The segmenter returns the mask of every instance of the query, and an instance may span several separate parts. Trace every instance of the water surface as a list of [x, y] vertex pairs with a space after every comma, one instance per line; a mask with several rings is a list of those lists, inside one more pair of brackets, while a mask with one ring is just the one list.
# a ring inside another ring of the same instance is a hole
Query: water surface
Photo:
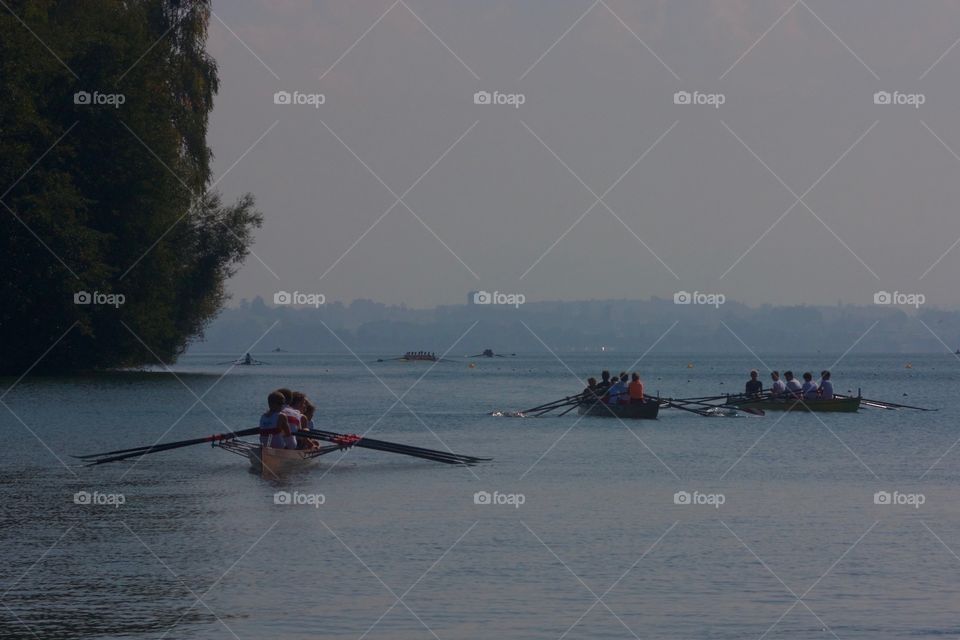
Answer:
[[[934, 413], [864, 410], [857, 414], [770, 414], [762, 418], [708, 418], [665, 410], [659, 420], [634, 422], [567, 416], [520, 419], [489, 417], [493, 409], [522, 409], [580, 390], [580, 378], [629, 365], [639, 354], [563, 355], [566, 366], [547, 354], [431, 364], [366, 361], [375, 376], [350, 355], [258, 355], [270, 365], [227, 369], [223, 356], [185, 356], [171, 374], [160, 371], [55, 379], [24, 378], [4, 399], [12, 411], [0, 414], [5, 443], [0, 468], [0, 594], [0, 637], [7, 638], [361, 638], [851, 638], [959, 636], [960, 514], [956, 491], [960, 454], [954, 394], [960, 369], [952, 356], [847, 356], [835, 369], [835, 389], [940, 409]], [[319, 427], [495, 458], [494, 462], [467, 470], [359, 448], [325, 457], [316, 468], [272, 483], [250, 473], [243, 459], [206, 445], [149, 456], [139, 462], [84, 469], [70, 454], [175, 440], [255, 425], [268, 390], [281, 386], [305, 390], [319, 405]], [[639, 366], [649, 391], [671, 397], [739, 391], [755, 359], [739, 356], [703, 358], [650, 355]], [[764, 357], [772, 367], [819, 371], [840, 354]], [[122, 494], [121, 506], [75, 505], [74, 493]], [[277, 491], [323, 496], [323, 506], [274, 504]], [[475, 492], [522, 495], [523, 505], [476, 505]], [[876, 505], [877, 491], [922, 496], [923, 505]], [[677, 491], [722, 497], [723, 505], [677, 505]]]

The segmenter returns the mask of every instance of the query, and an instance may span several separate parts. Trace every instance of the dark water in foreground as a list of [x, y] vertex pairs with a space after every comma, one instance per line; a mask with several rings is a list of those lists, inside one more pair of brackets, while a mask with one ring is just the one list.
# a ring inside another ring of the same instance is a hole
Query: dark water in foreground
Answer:
[[[270, 366], [237, 368], [221, 379], [223, 356], [185, 357], [176, 373], [136, 373], [57, 380], [24, 380], [3, 399], [18, 417], [0, 407], [4, 447], [0, 469], [0, 637], [5, 638], [562, 638], [829, 638], [960, 637], [960, 512], [957, 492], [960, 455], [957, 402], [960, 363], [951, 356], [849, 356], [835, 369], [836, 389], [941, 409], [934, 413], [864, 410], [857, 414], [775, 415], [759, 418], [705, 418], [670, 410], [653, 423], [575, 417], [516, 419], [486, 416], [493, 409], [520, 409], [580, 390], [570, 371], [549, 355], [439, 364], [417, 383], [429, 364], [382, 363], [369, 365], [402, 403], [350, 356], [261, 356]], [[134, 446], [195, 436], [254, 425], [267, 390], [283, 385], [305, 390], [321, 404], [318, 426], [387, 439], [497, 458], [470, 471], [368, 450], [327, 456], [317, 468], [271, 483], [249, 473], [242, 458], [204, 446], [153, 455], [136, 464], [78, 468], [68, 454]], [[650, 355], [640, 366], [649, 390], [682, 397], [739, 389], [754, 360], [742, 357], [699, 359]], [[566, 363], [579, 376], [627, 365], [635, 356], [566, 356]], [[818, 370], [836, 358], [766, 358], [773, 367]], [[323, 496], [322, 506], [274, 504], [276, 491]], [[123, 505], [77, 505], [74, 493], [122, 494]], [[473, 503], [477, 491], [522, 495], [523, 505]], [[877, 491], [886, 491], [919, 505], [875, 505]], [[674, 504], [679, 490], [722, 505]]]

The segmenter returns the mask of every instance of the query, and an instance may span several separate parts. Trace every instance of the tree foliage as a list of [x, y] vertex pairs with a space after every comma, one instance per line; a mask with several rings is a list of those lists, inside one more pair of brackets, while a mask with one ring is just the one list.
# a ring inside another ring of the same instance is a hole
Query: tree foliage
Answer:
[[[208, 119], [218, 87], [217, 67], [205, 50], [210, 0], [61, 0], [8, 0], [9, 11], [0, 11], [0, 264], [6, 277], [0, 280], [0, 373], [20, 374], [36, 364], [38, 370], [62, 371], [143, 365], [174, 360], [220, 310], [226, 299], [225, 283], [244, 259], [261, 218], [249, 194], [229, 206], [210, 190], [212, 153], [206, 142]], [[85, 303], [81, 291], [115, 303]]]

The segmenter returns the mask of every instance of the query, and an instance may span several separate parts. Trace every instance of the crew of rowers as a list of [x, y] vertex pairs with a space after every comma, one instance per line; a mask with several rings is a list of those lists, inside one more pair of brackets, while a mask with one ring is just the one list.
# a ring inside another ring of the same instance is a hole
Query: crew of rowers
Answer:
[[403, 357], [406, 359], [426, 359], [433, 360], [437, 358], [433, 352], [419, 351], [416, 352], [409, 352], [405, 353]]
[[[773, 399], [778, 397], [811, 400], [828, 400], [834, 398], [834, 394], [830, 371], [824, 370], [821, 374], [819, 383], [813, 381], [813, 374], [807, 371], [802, 375], [803, 383], [796, 379], [792, 371], [785, 371], [782, 380], [779, 371], [771, 371], [772, 384], [767, 392]], [[759, 374], [757, 370], [751, 370], [750, 377], [745, 386], [745, 396], [759, 396], [764, 392], [762, 383], [759, 379]]]
[[283, 387], [268, 394], [268, 411], [260, 417], [260, 445], [280, 449], [307, 449], [316, 448], [320, 445], [316, 440], [304, 437], [297, 438], [295, 434], [299, 431], [305, 431], [314, 429], [313, 418], [317, 407], [301, 392], [295, 392]]
[[625, 371], [611, 378], [610, 372], [605, 370], [601, 374], [601, 378], [599, 382], [593, 377], [589, 378], [582, 394], [588, 398], [595, 398], [602, 403], [614, 405], [644, 403], [644, 386], [637, 371], [628, 375]]

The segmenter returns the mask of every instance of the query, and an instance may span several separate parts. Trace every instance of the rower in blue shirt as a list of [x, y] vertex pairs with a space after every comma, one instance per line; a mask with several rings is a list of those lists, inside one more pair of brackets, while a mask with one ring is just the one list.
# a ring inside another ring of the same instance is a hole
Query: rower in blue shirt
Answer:
[[607, 404], [619, 404], [627, 401], [626, 398], [628, 394], [627, 381], [630, 377], [624, 371], [615, 380], [610, 388], [607, 395]]
[[834, 399], [834, 393], [831, 378], [831, 373], [827, 370], [821, 371], [821, 380], [819, 386], [819, 398], [826, 400]]
[[804, 382], [801, 388], [801, 394], [804, 399], [816, 399], [818, 396], [818, 389], [817, 384], [812, 381], [812, 373], [806, 371], [803, 375]]

